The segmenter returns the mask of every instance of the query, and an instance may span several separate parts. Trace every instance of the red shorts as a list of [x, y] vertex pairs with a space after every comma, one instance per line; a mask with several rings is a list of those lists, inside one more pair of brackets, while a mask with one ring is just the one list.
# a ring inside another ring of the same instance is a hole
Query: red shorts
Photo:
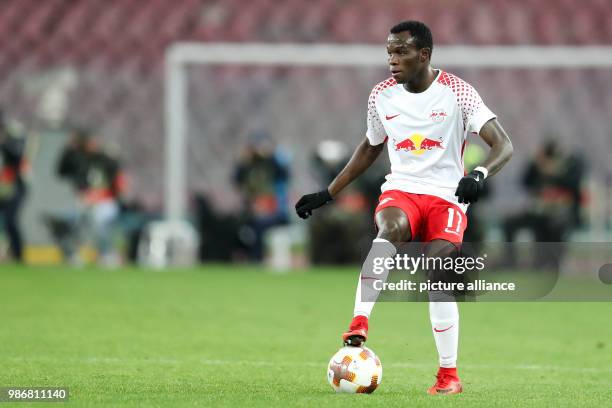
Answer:
[[376, 212], [388, 207], [396, 207], [401, 209], [407, 216], [411, 228], [412, 240], [418, 239], [423, 242], [429, 242], [435, 239], [442, 239], [454, 243], [462, 243], [463, 235], [467, 225], [467, 218], [465, 214], [458, 206], [438, 197], [430, 195], [409, 193], [397, 190], [389, 190], [382, 193], [375, 211]]

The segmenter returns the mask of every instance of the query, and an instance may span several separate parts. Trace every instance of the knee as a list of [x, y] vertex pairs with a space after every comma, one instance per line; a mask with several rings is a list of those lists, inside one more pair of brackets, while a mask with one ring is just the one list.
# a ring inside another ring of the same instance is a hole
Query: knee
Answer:
[[444, 262], [435, 262], [438, 260], [445, 260], [448, 258], [456, 258], [458, 255], [458, 250], [456, 246], [448, 241], [440, 240], [435, 240], [430, 242], [425, 252], [427, 258], [435, 260], [432, 263], [432, 267], [427, 269], [427, 275], [428, 279], [433, 281], [452, 282], [456, 280], [457, 276], [454, 270], [443, 267]]
[[391, 242], [399, 242], [403, 240], [405, 234], [406, 228], [399, 220], [395, 219], [385, 220], [379, 224], [378, 238], [386, 239]]
[[459, 253], [458, 249], [453, 243], [443, 240], [435, 240], [430, 242], [427, 248], [426, 253], [426, 257], [439, 258], [456, 257]]

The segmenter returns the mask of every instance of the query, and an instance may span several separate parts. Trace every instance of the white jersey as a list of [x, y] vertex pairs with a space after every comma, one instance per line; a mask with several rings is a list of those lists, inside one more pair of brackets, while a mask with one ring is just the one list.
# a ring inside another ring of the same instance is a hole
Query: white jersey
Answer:
[[366, 135], [371, 145], [378, 145], [386, 141], [391, 165], [391, 173], [386, 176], [386, 182], [382, 185], [381, 190], [398, 190], [412, 193], [433, 195], [458, 205], [465, 211], [468, 205], [459, 204], [454, 194], [459, 181], [464, 175], [463, 154], [468, 133], [477, 134], [485, 123], [496, 116], [483, 102], [476, 90], [468, 83], [449, 73], [439, 70], [438, 75], [428, 89], [420, 93], [410, 93], [392, 77], [376, 85], [370, 95], [368, 106]]

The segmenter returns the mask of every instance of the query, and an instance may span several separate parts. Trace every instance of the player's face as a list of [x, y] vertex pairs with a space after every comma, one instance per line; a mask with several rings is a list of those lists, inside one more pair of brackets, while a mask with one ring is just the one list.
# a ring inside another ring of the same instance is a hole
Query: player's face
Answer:
[[402, 84], [410, 82], [422, 69], [424, 65], [429, 59], [429, 48], [418, 49], [414, 43], [413, 38], [408, 31], [403, 33], [389, 34], [387, 42], [387, 50], [389, 67], [393, 77], [397, 83]]

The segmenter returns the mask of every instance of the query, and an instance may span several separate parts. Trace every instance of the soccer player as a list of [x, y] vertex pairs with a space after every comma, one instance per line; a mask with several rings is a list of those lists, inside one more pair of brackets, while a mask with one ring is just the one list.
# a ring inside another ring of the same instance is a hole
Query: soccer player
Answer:
[[[328, 203], [372, 164], [382, 151], [386, 142], [392, 170], [386, 178], [375, 214], [375, 220], [378, 231], [368, 258], [374, 253], [394, 257], [397, 250], [393, 243], [409, 242], [417, 238], [428, 244], [428, 256], [456, 256], [467, 224], [465, 212], [469, 203], [476, 202], [487, 178], [498, 172], [511, 157], [513, 150], [512, 143], [492, 112], [471, 85], [452, 74], [432, 67], [430, 63], [433, 47], [432, 35], [427, 25], [417, 21], [404, 21], [391, 28], [387, 41], [388, 62], [392, 77], [373, 87], [368, 103], [366, 135], [347, 164], [325, 190], [303, 196], [296, 204], [297, 215], [307, 219], [314, 210]], [[427, 390], [429, 394], [454, 394], [462, 392], [462, 385], [456, 370], [459, 327], [457, 300], [446, 292], [429, 292], [429, 310], [433, 334], [439, 357], [439, 369], [436, 383]], [[360, 346], [368, 337], [368, 321], [376, 299], [362, 296], [374, 278], [365, 263], [358, 282], [353, 319], [343, 336], [345, 345]], [[469, 174], [465, 175], [462, 156], [469, 135], [478, 135], [491, 147], [485, 160]]]

